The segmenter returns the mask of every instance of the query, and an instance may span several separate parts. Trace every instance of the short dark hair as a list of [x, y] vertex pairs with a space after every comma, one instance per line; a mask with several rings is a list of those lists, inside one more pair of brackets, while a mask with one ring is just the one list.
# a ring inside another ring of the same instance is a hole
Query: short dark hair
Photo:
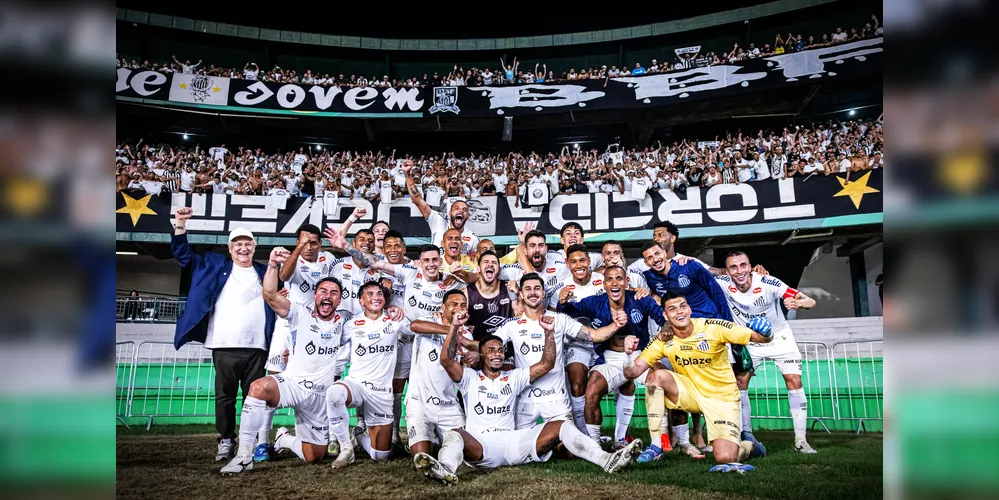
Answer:
[[545, 233], [539, 230], [535, 229], [530, 231], [526, 234], [524, 238], [525, 244], [529, 239], [537, 237], [541, 238], [543, 241], [547, 241]]
[[574, 244], [567, 248], [565, 253], [567, 254], [564, 256], [568, 259], [571, 254], [579, 252], [583, 252], [588, 258], [589, 254], [587, 248], [584, 244]]
[[503, 339], [493, 334], [489, 334], [480, 339], [479, 344], [479, 352], [481, 353], [486, 343], [490, 341], [496, 341], [500, 343], [501, 348], [504, 348], [505, 344]]
[[686, 300], [686, 295], [675, 291], [668, 291], [665, 296], [663, 296], [662, 300], [663, 306], [669, 300], [677, 299], [678, 298], [682, 298]]
[[612, 270], [619, 270], [623, 273], [626, 278], [628, 277], [628, 272], [624, 267], [617, 265], [610, 265], [612, 266], [607, 266], [604, 270], [603, 274], [606, 276], [606, 274]]
[[748, 254], [744, 251], [740, 250], [734, 250], [726, 255], [726, 256], [724, 260], [727, 266], [727, 261], [730, 257], [739, 256], [745, 256], [748, 262], [749, 258]]
[[447, 301], [448, 298], [453, 295], [460, 295], [464, 297], [464, 294], [462, 290], [458, 289], [453, 289], [446, 291], [442, 299], [442, 303]]
[[499, 260], [499, 256], [498, 255], [495, 251], [491, 250], [487, 250], [485, 251], [484, 251], [480, 254], [479, 255], [477, 259], [477, 264], [481, 265], [481, 261], [485, 256], [490, 255], [497, 258], [497, 260]]
[[361, 229], [356, 232], [354, 236], [355, 238], [360, 235], [363, 234], [367, 234], [373, 237], [374, 237], [374, 233], [369, 229]]
[[617, 240], [607, 240], [602, 244], [601, 249], [602, 250], [606, 248], [606, 246], [611, 245], [616, 245], [622, 247], [622, 251], [623, 249], [623, 245]]
[[383, 224], [390, 229], [391, 229], [391, 227], [387, 221], [380, 220], [375, 222], [371, 225], [372, 230], [376, 225]]
[[397, 238], [401, 240], [405, 246], [405, 241], [403, 236], [402, 233], [396, 230], [391, 230], [391, 229], [385, 233], [384, 239], [393, 238]]
[[679, 236], [679, 230], [676, 225], [671, 222], [667, 220], [668, 221], [661, 221], [654, 224], [653, 229], [662, 228], [666, 229], [670, 234], [678, 238]]
[[424, 252], [433, 252], [440, 253], [440, 249], [438, 246], [431, 244], [425, 244], [418, 247], [417, 257], [421, 256]]
[[560, 236], [564, 235], [564, 234], [568, 229], [573, 228], [579, 230], [581, 234], [585, 236], [585, 232], [582, 227], [578, 222], [571, 221], [564, 224], [560, 230]]
[[329, 282], [336, 284], [340, 293], [344, 292], [343, 291], [343, 286], [341, 282], [336, 277], [329, 276], [319, 280], [314, 287], [317, 289], [324, 283]]
[[300, 236], [302, 232], [307, 232], [305, 233], [313, 234], [319, 237], [320, 241], [322, 240], [322, 233], [318, 227], [314, 225], [310, 224], [303, 224], [298, 230], [296, 234]]
[[641, 249], [641, 253], [644, 257], [644, 252], [652, 248], [657, 247], [661, 249], [665, 250], [659, 242], [655, 241], [648, 241], [642, 245]]
[[520, 280], [519, 285], [521, 289], [523, 288], [525, 283], [532, 280], [536, 280], [541, 283], [541, 284], [544, 289], [545, 282], [539, 274], [534, 272], [524, 274]]
[[384, 288], [378, 281], [367, 281], [360, 286], [358, 290], [358, 298], [360, 298], [368, 288], [377, 287], [381, 292], [384, 298], [388, 296]]

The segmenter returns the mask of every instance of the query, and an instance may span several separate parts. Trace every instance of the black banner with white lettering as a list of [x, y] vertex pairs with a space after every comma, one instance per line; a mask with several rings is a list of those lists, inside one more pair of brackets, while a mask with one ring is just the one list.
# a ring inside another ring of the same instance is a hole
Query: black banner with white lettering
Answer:
[[178, 105], [219, 106], [234, 109], [320, 116], [397, 117], [448, 116], [486, 117], [556, 113], [594, 109], [640, 108], [784, 87], [802, 82], [820, 82], [825, 79], [882, 72], [883, 38], [875, 38], [799, 52], [775, 55], [720, 65], [700, 67], [660, 74], [622, 77], [605, 80], [579, 80], [536, 84], [418, 88], [330, 87], [306, 84], [264, 82], [189, 74], [162, 74], [146, 70], [117, 69], [116, 96], [122, 100], [141, 99], [165, 101]]
[[[712, 234], [746, 233], [746, 224], [755, 224], [753, 232], [777, 231], [784, 227], [778, 223], [823, 219], [822, 225], [846, 225], [878, 222], [862, 216], [833, 224], [830, 218], [882, 213], [882, 170], [875, 170], [853, 175], [849, 183], [843, 175], [827, 176], [821, 174], [777, 181], [773, 180], [739, 184], [720, 184], [707, 189], [692, 187], [682, 196], [669, 191], [650, 191], [641, 201], [625, 194], [558, 195], [540, 212], [516, 207], [515, 198], [485, 197], [469, 200], [470, 216], [467, 226], [481, 236], [516, 237], [516, 226], [533, 221], [540, 230], [554, 236], [567, 221], [579, 222], [586, 232], [602, 233], [587, 240], [621, 239], [636, 231], [651, 229], [656, 222], [669, 220], [681, 228], [717, 228]], [[385, 203], [354, 199], [341, 199], [334, 203], [306, 198], [283, 199], [267, 196], [162, 194], [158, 196], [127, 192], [117, 194], [117, 231], [124, 233], [169, 233], [172, 229], [172, 215], [178, 206], [193, 207], [193, 218], [186, 224], [190, 234], [226, 234], [234, 228], [245, 227], [259, 236], [294, 237], [297, 228], [306, 223], [338, 226], [358, 207], [366, 209], [368, 213], [351, 227], [351, 232], [370, 227], [371, 222], [383, 220], [407, 237], [430, 237], [429, 226], [408, 198]]]

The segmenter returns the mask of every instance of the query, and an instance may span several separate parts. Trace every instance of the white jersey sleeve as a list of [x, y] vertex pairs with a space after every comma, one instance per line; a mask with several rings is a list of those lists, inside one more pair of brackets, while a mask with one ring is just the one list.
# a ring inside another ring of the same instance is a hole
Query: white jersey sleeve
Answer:
[[433, 209], [430, 214], [426, 219], [431, 233], [431, 243], [439, 247], [442, 246], [443, 237], [449, 226], [448, 218], [440, 212]]

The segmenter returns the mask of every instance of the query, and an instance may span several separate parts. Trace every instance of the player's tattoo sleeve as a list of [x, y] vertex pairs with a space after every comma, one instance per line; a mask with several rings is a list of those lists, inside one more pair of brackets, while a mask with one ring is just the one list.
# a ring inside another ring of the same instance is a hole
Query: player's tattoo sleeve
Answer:
[[458, 342], [455, 341], [455, 332], [458, 327], [452, 326], [450, 333], [446, 339], [448, 343], [446, 350], [447, 356], [449, 360], [453, 360], [456, 358], [458, 346]]
[[588, 327], [583, 326], [577, 334], [576, 337], [577, 340], [585, 342], [593, 342], [593, 331], [588, 328]]
[[354, 247], [350, 246], [344, 250], [351, 256], [357, 259], [361, 266], [366, 267], [370, 267], [373, 262], [377, 260], [373, 255], [362, 251]]

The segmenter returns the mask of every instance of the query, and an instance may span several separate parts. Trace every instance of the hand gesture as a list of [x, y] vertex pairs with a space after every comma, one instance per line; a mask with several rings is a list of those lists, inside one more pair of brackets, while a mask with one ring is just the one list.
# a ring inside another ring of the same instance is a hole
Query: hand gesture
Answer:
[[358, 207], [354, 209], [352, 213], [352, 217], [356, 219], [360, 219], [367, 215], [367, 209], [365, 208]]
[[286, 249], [282, 247], [275, 247], [271, 252], [269, 257], [270, 263], [274, 264], [279, 265], [283, 264], [288, 258], [290, 256], [290, 252]]
[[392, 321], [400, 321], [405, 318], [405, 314], [403, 309], [397, 306], [389, 306], [385, 309], [389, 316]]
[[178, 207], [175, 212], [175, 214], [178, 225], [182, 225], [189, 219], [193, 216], [193, 212], [192, 208], [188, 207]]
[[445, 287], [446, 288], [450, 288], [457, 284], [460, 280], [455, 275], [451, 274], [444, 279], [443, 283]]
[[758, 264], [754, 266], [753, 271], [754, 272], [763, 276], [768, 276], [769, 274], [765, 268], [762, 265]]
[[799, 304], [797, 300], [793, 297], [784, 297], [784, 305], [789, 311], [794, 310], [799, 308]]
[[346, 237], [338, 231], [328, 227], [325, 229], [324, 234], [329, 242], [332, 248], [339, 249], [343, 249], [347, 247]]
[[565, 286], [560, 289], [559, 294], [559, 303], [564, 304], [568, 302], [574, 295], [573, 291], [570, 286]]
[[288, 288], [281, 288], [278, 293], [283, 297], [286, 298], [288, 298], [290, 291]]
[[669, 342], [673, 337], [674, 333], [670, 324], [666, 323], [658, 332], [657, 337], [660, 341], [665, 342]]
[[525, 244], [525, 240], [526, 234], [535, 229], [535, 224], [532, 222], [528, 222], [524, 224], [523, 228], [518, 228], [518, 238], [521, 245]]
[[624, 342], [625, 354], [629, 355], [638, 349], [639, 343], [639, 338], [632, 335], [630, 335], [625, 338]]
[[769, 320], [762, 316], [755, 316], [750, 319], [747, 325], [748, 328], [758, 333], [765, 338], [771, 337], [772, 333], [772, 326]]
[[650, 296], [650, 291], [649, 289], [644, 287], [640, 287], [640, 288], [635, 289], [635, 298], [636, 300], [640, 300], [646, 297]]
[[506, 285], [509, 292], [515, 295], [519, 294], [519, 289], [518, 284], [516, 281], [511, 280], [507, 281], [506, 280]]
[[469, 317], [467, 310], [459, 310], [454, 313], [451, 319], [452, 324], [456, 326], [463, 326], [466, 324]]
[[620, 329], [626, 326], [628, 322], [628, 315], [622, 310], [617, 310], [612, 312], [612, 316], [615, 326]]
[[554, 333], [554, 327], [555, 317], [551, 315], [544, 315], [539, 318], [539, 323], [543, 330], [547, 333]]
[[406, 174], [408, 175], [413, 167], [413, 163], [412, 161], [407, 159], [402, 162], [401, 167], [402, 171]]
[[691, 258], [687, 256], [683, 255], [676, 255], [672, 260], [677, 263], [681, 265], [684, 265], [690, 262]]

